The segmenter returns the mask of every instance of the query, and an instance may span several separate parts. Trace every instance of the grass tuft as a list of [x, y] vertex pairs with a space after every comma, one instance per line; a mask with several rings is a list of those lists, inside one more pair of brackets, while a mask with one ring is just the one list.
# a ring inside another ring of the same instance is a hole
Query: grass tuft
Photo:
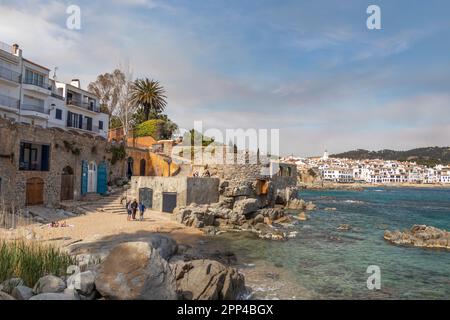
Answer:
[[24, 280], [25, 284], [30, 287], [33, 287], [40, 277], [51, 274], [57, 276], [61, 276], [66, 275], [67, 267], [76, 264], [75, 258], [66, 253], [62, 252], [55, 247], [51, 246], [23, 240], [11, 241], [0, 240], [0, 282], [14, 277], [18, 277]]

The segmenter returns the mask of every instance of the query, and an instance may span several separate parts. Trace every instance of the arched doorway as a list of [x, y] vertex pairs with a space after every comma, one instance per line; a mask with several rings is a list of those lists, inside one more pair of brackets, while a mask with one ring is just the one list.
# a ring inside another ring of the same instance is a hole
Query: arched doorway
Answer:
[[74, 181], [73, 170], [70, 166], [66, 166], [63, 170], [61, 177], [61, 201], [68, 200], [73, 200], [74, 190]]
[[132, 179], [131, 178], [133, 175], [133, 162], [134, 162], [132, 157], [129, 157], [127, 161], [127, 175], [128, 179]]
[[146, 161], [145, 159], [141, 159], [140, 162], [140, 176], [146, 176]]
[[88, 168], [88, 193], [98, 192], [97, 191], [97, 166], [95, 162], [93, 161], [89, 163]]
[[44, 183], [44, 181], [40, 178], [37, 177], [33, 178], [29, 178], [26, 183], [26, 204], [27, 206], [36, 205], [40, 205], [44, 203], [43, 199]]

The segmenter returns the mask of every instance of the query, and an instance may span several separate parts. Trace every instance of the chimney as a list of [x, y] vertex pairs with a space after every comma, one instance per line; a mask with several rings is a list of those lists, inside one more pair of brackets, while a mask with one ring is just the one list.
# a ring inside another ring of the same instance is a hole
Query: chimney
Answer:
[[71, 84], [71, 85], [75, 87], [80, 88], [80, 80], [78, 79], [72, 79]]
[[12, 54], [16, 56], [21, 57], [22, 55], [22, 50], [20, 49], [18, 44], [13, 44], [12, 47]]

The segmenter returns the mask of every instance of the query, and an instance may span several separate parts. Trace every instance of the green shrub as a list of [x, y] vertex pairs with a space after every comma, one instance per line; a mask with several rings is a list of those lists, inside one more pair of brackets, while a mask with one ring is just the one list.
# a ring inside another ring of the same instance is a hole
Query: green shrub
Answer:
[[57, 276], [61, 276], [66, 275], [67, 268], [71, 265], [76, 265], [75, 259], [68, 254], [61, 251], [55, 247], [31, 242], [21, 241], [8, 241], [0, 240], [0, 282], [14, 277], [18, 277], [24, 280], [27, 286], [33, 287], [40, 277], [51, 274]]
[[141, 137], [150, 136], [154, 138], [156, 140], [160, 140], [161, 136], [164, 131], [165, 125], [165, 121], [160, 119], [152, 119], [147, 121], [146, 121], [136, 126], [136, 127], [134, 131], [134, 136], [137, 137]]
[[112, 153], [111, 164], [114, 165], [117, 161], [122, 160], [124, 159], [126, 155], [126, 151], [124, 145], [122, 144], [118, 145], [113, 145], [110, 150]]

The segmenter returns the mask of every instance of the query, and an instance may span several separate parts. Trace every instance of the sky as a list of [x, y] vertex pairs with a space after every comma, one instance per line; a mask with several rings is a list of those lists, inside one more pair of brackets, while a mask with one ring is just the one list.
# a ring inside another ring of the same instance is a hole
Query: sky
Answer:
[[[335, 153], [361, 148], [372, 150], [386, 149], [405, 150], [418, 147], [450, 145], [450, 4], [447, 0], [370, 0], [244, 0], [176, 0], [76, 1], [0, 0], [0, 42], [19, 44], [25, 57], [51, 69], [58, 67], [58, 80], [68, 81], [79, 77], [84, 88], [100, 74], [111, 71], [120, 65], [129, 65], [135, 78], [147, 77], [159, 80], [166, 90], [168, 98], [166, 114], [182, 128], [191, 129], [196, 121], [203, 121], [203, 128], [232, 129], [280, 129], [280, 153], [284, 155], [313, 156], [322, 154], [324, 150]], [[368, 30], [366, 8], [373, 3], [381, 8], [381, 30]], [[78, 5], [81, 10], [81, 30], [71, 30], [66, 27], [68, 5]]]

